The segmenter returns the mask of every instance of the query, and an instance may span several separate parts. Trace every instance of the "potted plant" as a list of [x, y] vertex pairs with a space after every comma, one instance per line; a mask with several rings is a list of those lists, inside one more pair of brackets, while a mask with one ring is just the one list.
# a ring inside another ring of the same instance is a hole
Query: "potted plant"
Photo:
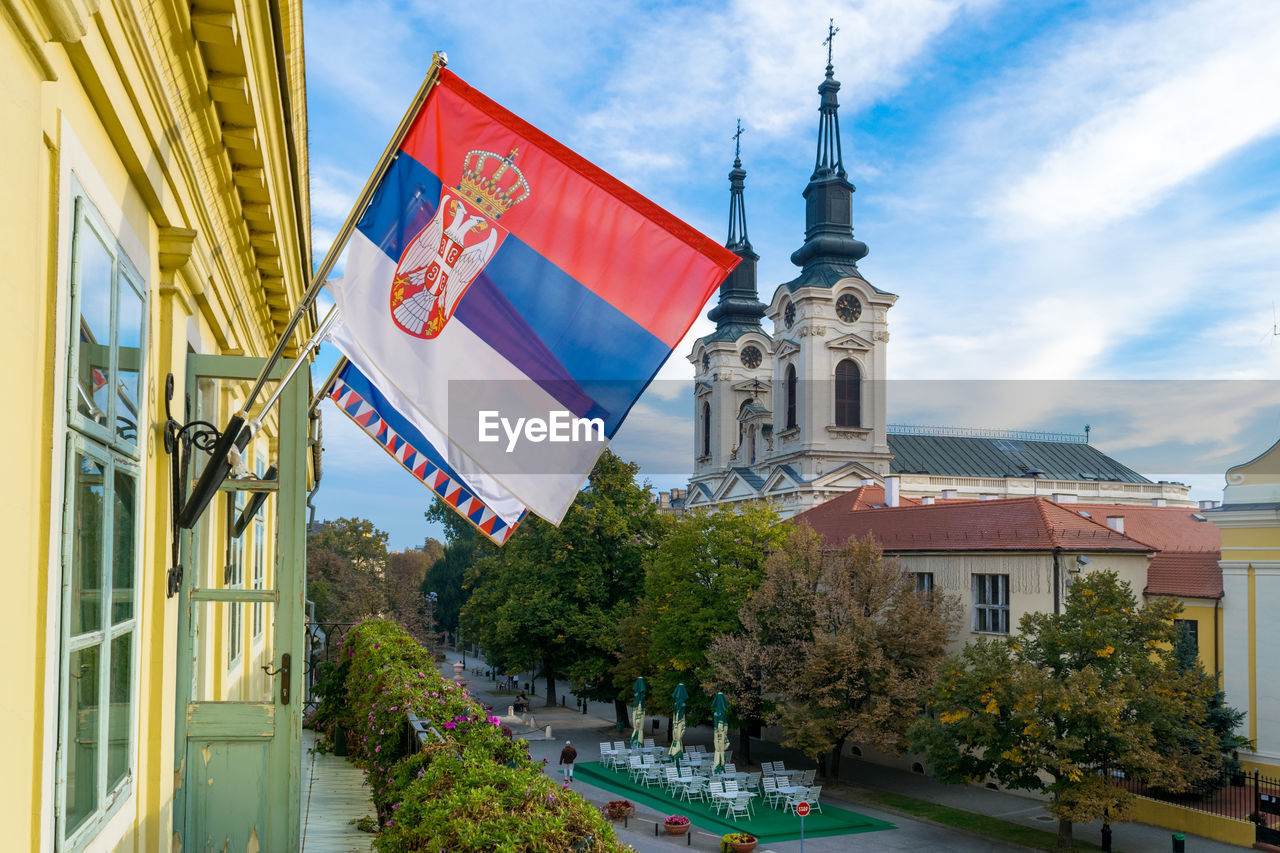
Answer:
[[635, 806], [626, 799], [609, 801], [604, 807], [604, 813], [612, 820], [622, 820], [635, 813]]
[[721, 845], [721, 853], [752, 853], [757, 845], [758, 839], [745, 832], [737, 832], [723, 835]]
[[675, 836], [683, 836], [689, 829], [690, 825], [690, 821], [688, 817], [680, 815], [670, 815], [664, 819], [664, 827], [668, 835]]

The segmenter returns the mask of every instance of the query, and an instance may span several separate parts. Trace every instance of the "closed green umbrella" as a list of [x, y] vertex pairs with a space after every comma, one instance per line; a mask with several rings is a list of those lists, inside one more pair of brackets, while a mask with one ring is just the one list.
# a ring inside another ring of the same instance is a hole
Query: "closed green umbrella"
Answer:
[[728, 734], [727, 717], [728, 705], [727, 700], [722, 693], [718, 692], [713, 700], [714, 747], [715, 751], [713, 769], [714, 773], [724, 773], [725, 759], [727, 750]]
[[679, 767], [679, 760], [683, 755], [683, 736], [686, 727], [685, 720], [688, 693], [683, 683], [679, 683], [673, 693], [673, 706], [674, 710], [672, 732], [672, 741], [669, 753], [677, 762]]
[[644, 703], [646, 690], [643, 676], [637, 678], [633, 688], [634, 694], [632, 719], [634, 728], [630, 741], [631, 747], [640, 747], [643, 743], [643, 731], [645, 712]]

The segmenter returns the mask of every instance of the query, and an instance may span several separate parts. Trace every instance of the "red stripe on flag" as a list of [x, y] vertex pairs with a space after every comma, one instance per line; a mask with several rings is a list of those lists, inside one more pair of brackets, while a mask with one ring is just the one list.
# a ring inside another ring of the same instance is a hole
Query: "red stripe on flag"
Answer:
[[499, 105], [446, 70], [400, 146], [450, 187], [458, 186], [467, 152], [478, 149], [505, 155], [518, 148], [515, 162], [530, 186], [530, 196], [501, 216], [501, 225], [555, 265], [673, 348], [678, 344], [709, 297], [740, 259], [733, 253]]

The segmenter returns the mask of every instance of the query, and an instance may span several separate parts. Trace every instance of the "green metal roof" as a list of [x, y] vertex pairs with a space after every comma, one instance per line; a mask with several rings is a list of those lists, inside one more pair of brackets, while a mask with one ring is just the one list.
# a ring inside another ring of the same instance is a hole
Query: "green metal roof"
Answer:
[[984, 478], [1025, 477], [1028, 470], [1039, 469], [1046, 479], [1071, 480], [1094, 480], [1133, 483], [1147, 483], [1151, 481], [1087, 444], [1062, 442], [930, 435], [908, 435], [889, 433], [887, 442], [894, 455], [890, 473]]

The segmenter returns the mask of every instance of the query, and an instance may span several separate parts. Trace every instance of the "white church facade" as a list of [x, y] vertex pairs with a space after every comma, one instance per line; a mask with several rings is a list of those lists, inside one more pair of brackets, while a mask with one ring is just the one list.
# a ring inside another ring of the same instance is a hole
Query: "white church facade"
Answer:
[[852, 232], [852, 186], [842, 163], [837, 94], [840, 87], [829, 64], [820, 87], [820, 121], [814, 171], [803, 193], [806, 205], [805, 242], [790, 258], [801, 269], [797, 278], [777, 286], [767, 306], [758, 299], [755, 255], [747, 234], [744, 189], [746, 175], [738, 156], [729, 175], [731, 195], [728, 247], [744, 260], [721, 286], [717, 305], [707, 314], [717, 328], [696, 342], [688, 357], [694, 367], [694, 468], [688, 490], [661, 501], [676, 511], [762, 499], [772, 501], [787, 518], [863, 485], [892, 483], [888, 494], [921, 499], [994, 499], [1035, 495], [1079, 502], [1191, 506], [1186, 485], [1152, 481], [1098, 451], [1082, 436], [988, 430], [891, 427], [889, 421], [887, 370], [889, 314], [898, 297], [871, 284], [857, 266], [869, 250]]

